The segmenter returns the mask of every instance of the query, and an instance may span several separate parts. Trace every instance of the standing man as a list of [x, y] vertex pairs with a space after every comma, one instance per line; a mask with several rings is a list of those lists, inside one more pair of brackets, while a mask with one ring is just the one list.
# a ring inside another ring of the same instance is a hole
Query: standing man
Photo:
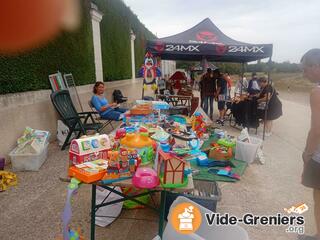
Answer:
[[216, 120], [216, 123], [221, 124], [223, 127], [224, 123], [224, 119], [226, 110], [225, 109], [225, 104], [227, 96], [228, 90], [227, 86], [227, 82], [221, 73], [219, 69], [215, 69], [217, 70], [214, 70], [214, 77], [216, 80], [217, 84], [216, 95], [218, 103], [219, 117], [220, 118]]
[[256, 73], [252, 73], [252, 79], [249, 81], [248, 86], [248, 93], [250, 97], [252, 97], [257, 96], [260, 92], [260, 88], [258, 82], [257, 74]]
[[223, 76], [227, 83], [227, 90], [228, 88], [227, 95], [228, 93], [227, 98], [228, 100], [231, 99], [231, 92], [232, 84], [232, 80], [228, 72], [226, 72]]
[[201, 106], [204, 110], [207, 115], [208, 115], [208, 108], [210, 104], [210, 114], [209, 116], [212, 120], [213, 116], [213, 99], [214, 101], [216, 87], [214, 86], [216, 85], [215, 78], [213, 78], [212, 72], [211, 68], [208, 68], [206, 73], [202, 76], [202, 78], [200, 82], [201, 104]]
[[313, 82], [318, 84], [313, 89], [310, 95], [311, 117], [311, 127], [308, 135], [305, 149], [302, 156], [304, 163], [304, 168], [302, 178], [302, 183], [304, 186], [312, 188], [314, 192], [314, 211], [316, 223], [317, 230], [317, 234], [314, 236], [302, 236], [298, 239], [303, 240], [320, 240], [320, 49], [312, 49], [305, 53], [301, 60], [304, 76]]

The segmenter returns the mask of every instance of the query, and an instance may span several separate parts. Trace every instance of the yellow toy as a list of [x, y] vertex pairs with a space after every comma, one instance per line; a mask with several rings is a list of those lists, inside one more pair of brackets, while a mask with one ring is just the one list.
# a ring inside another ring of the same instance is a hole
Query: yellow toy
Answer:
[[0, 171], [0, 192], [3, 191], [5, 191], [8, 187], [12, 186], [16, 186], [17, 184], [17, 178], [16, 174], [6, 171]]

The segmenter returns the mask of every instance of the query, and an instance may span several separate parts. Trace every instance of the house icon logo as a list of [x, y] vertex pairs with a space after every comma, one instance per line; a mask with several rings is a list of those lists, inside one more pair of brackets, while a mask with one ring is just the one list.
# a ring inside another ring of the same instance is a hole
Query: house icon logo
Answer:
[[183, 234], [188, 234], [193, 233], [198, 230], [201, 224], [202, 220], [201, 212], [200, 212], [199, 208], [194, 205], [191, 203], [180, 203], [170, 210], [170, 215], [169, 222], [178, 233]]

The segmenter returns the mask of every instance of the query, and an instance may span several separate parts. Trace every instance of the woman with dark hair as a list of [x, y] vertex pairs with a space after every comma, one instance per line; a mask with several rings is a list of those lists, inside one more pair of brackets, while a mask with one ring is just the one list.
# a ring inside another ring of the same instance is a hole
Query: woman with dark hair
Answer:
[[128, 110], [120, 108], [119, 108], [117, 103], [111, 103], [109, 104], [108, 100], [104, 97], [105, 86], [103, 82], [96, 82], [93, 88], [93, 92], [94, 94], [91, 99], [91, 102], [94, 107], [99, 113], [101, 117], [101, 118], [111, 120], [121, 120], [123, 116], [123, 114]]
[[265, 123], [264, 121], [266, 132], [265, 136], [271, 136], [272, 124], [273, 120], [275, 120], [282, 116], [282, 104], [277, 95], [279, 94], [276, 91], [268, 81], [266, 77], [262, 77], [259, 79], [259, 83], [261, 90], [257, 100], [258, 104], [258, 114], [261, 119], [265, 119], [265, 110], [267, 110], [267, 113]]

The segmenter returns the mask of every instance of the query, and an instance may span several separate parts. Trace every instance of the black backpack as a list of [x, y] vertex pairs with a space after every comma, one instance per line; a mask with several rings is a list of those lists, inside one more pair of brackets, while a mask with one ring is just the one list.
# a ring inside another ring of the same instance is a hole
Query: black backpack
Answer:
[[112, 95], [113, 95], [114, 102], [118, 103], [122, 103], [127, 101], [127, 97], [124, 97], [122, 93], [119, 89], [116, 89], [114, 90]]

